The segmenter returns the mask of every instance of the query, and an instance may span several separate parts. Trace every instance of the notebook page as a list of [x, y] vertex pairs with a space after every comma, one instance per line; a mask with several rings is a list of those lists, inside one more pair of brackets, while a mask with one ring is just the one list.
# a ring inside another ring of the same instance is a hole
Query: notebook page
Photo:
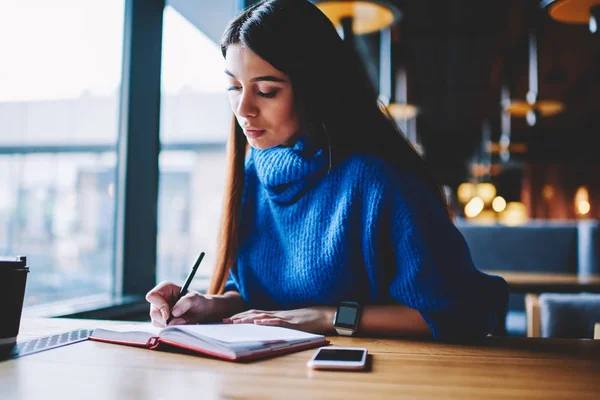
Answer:
[[103, 327], [99, 327], [94, 329], [91, 335], [91, 337], [113, 341], [125, 342], [143, 344], [147, 343], [148, 339], [154, 336], [158, 336], [161, 329], [153, 326], [150, 324], [123, 324], [121, 325], [114, 325]]
[[154, 336], [158, 335], [162, 328], [156, 327], [151, 324], [125, 324], [121, 325], [113, 325], [100, 328], [106, 330], [117, 332], [142, 332], [151, 334]]
[[270, 326], [264, 326], [252, 324], [207, 324], [205, 325], [183, 325], [166, 328], [165, 330], [177, 329], [196, 337], [203, 338], [208, 338], [228, 343], [255, 342], [282, 341], [303, 341], [321, 338], [324, 336], [304, 332], [287, 328]]

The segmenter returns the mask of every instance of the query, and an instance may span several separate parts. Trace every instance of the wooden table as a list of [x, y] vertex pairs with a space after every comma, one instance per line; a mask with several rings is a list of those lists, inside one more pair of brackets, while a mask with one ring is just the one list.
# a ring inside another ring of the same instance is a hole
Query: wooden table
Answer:
[[507, 282], [511, 291], [515, 293], [541, 293], [545, 292], [564, 293], [570, 293], [587, 292], [600, 293], [600, 275], [585, 277], [581, 277], [576, 274], [556, 273], [530, 272], [499, 271], [497, 270], [484, 270], [486, 273], [503, 277]]
[[[0, 391], [2, 400], [55, 398], [66, 399], [177, 399], [184, 398], [213, 399], [311, 399], [461, 398], [578, 398], [597, 398], [600, 388], [600, 341], [488, 337], [476, 345], [441, 344], [430, 341], [350, 338], [334, 336], [330, 338], [333, 345], [366, 346], [372, 355], [368, 372], [311, 371], [305, 366], [314, 349], [250, 363], [241, 364], [202, 357], [154, 351], [92, 341], [88, 341], [0, 363]], [[57, 319], [26, 319], [22, 323], [20, 340], [77, 329], [116, 324], [105, 321]]]

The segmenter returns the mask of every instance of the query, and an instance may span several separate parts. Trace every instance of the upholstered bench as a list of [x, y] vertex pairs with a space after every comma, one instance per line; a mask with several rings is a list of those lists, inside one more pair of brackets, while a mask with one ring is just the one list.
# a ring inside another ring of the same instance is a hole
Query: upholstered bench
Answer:
[[[469, 246], [474, 264], [481, 270], [492, 270], [526, 272], [570, 273], [584, 275], [598, 273], [599, 230], [597, 221], [533, 221], [521, 226], [487, 225], [477, 225], [458, 218], [455, 223]], [[511, 293], [507, 318], [506, 327], [509, 334], [522, 336], [526, 334], [525, 302], [523, 293]]]

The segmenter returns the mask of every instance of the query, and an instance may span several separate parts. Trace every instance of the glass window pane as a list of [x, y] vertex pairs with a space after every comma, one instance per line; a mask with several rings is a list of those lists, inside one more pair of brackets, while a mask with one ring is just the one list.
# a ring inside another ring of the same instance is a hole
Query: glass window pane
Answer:
[[5, 0], [0, 15], [0, 44], [2, 59], [0, 65], [0, 197], [0, 256], [27, 255], [30, 272], [28, 277], [25, 306], [112, 292], [115, 192], [116, 142], [118, 131], [118, 98], [122, 61], [124, 0], [99, 0], [91, 1], [69, 0]]
[[164, 14], [162, 79], [160, 179], [159, 188], [157, 281], [167, 280], [182, 283], [201, 250], [207, 253], [192, 286], [199, 288], [206, 284], [214, 265], [216, 248], [216, 241], [221, 213], [225, 171], [225, 144], [232, 116], [226, 92], [225, 65], [219, 47], [173, 8], [166, 6]]
[[110, 292], [112, 288], [112, 263], [114, 231], [114, 180], [116, 157], [114, 153], [82, 153], [78, 154], [50, 154], [0, 155], [0, 228], [0, 255], [27, 255], [30, 269], [27, 285], [26, 306]]

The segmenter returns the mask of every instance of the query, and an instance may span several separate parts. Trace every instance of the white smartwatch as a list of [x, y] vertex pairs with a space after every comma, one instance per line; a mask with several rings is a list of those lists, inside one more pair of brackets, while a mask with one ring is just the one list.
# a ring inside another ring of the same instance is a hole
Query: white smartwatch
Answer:
[[350, 301], [344, 301], [339, 304], [334, 317], [333, 325], [339, 335], [346, 336], [354, 336], [359, 324], [362, 308], [359, 303]]

